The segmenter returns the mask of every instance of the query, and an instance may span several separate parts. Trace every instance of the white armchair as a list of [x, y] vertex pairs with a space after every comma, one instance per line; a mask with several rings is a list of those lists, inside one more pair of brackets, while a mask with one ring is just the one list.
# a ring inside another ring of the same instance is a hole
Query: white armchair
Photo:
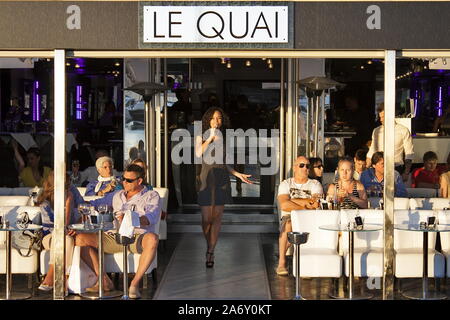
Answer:
[[[354, 235], [354, 276], [361, 277], [383, 277], [383, 250], [384, 246], [383, 231], [379, 231], [363, 232], [356, 232]], [[364, 224], [374, 224], [383, 225], [383, 211], [379, 210], [359, 210], [359, 214], [364, 220]], [[348, 232], [342, 232], [342, 242], [344, 258], [345, 273], [348, 278], [349, 274], [349, 267]], [[346, 215], [344, 213], [341, 222], [345, 224], [347, 223]], [[356, 210], [345, 210], [345, 212], [350, 211], [356, 214]]]
[[[407, 231], [401, 230], [394, 230], [394, 242], [395, 258], [394, 273], [397, 278], [421, 278], [423, 274], [423, 236], [422, 232]], [[436, 233], [430, 232], [428, 235], [428, 277], [443, 278], [445, 275], [445, 260], [443, 255], [435, 250], [436, 237]], [[426, 221], [427, 217], [432, 214], [432, 210], [396, 210], [394, 213], [394, 224], [418, 224], [422, 221]]]
[[[328, 210], [319, 212], [315, 210], [299, 210], [291, 212], [292, 228], [294, 232], [309, 232], [309, 236], [308, 241], [304, 244], [300, 245], [300, 277], [322, 277], [339, 278], [342, 274], [342, 257], [337, 253], [338, 232], [322, 230], [318, 228], [323, 225], [337, 224], [338, 220], [338, 211], [332, 210]], [[294, 275], [297, 276], [297, 270], [294, 268]], [[294, 253], [294, 266], [296, 266], [295, 255]]]

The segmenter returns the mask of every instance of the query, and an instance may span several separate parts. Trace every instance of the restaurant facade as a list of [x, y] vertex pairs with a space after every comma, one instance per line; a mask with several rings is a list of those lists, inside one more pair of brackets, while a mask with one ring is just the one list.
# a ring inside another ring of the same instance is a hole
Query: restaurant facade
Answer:
[[[422, 149], [431, 145], [439, 155], [439, 162], [444, 163], [450, 150], [450, 136], [419, 135], [428, 131], [420, 127], [430, 111], [442, 116], [445, 105], [450, 102], [450, 83], [447, 77], [447, 62], [450, 58], [450, 40], [447, 34], [450, 29], [450, 1], [173, 1], [5, 1], [0, 3], [0, 59], [21, 58], [47, 59], [53, 69], [46, 96], [53, 115], [53, 165], [55, 172], [55, 237], [62, 240], [56, 242], [54, 299], [64, 299], [64, 178], [68, 166], [65, 153], [71, 116], [76, 117], [78, 99], [71, 105], [67, 66], [85, 60], [120, 59], [123, 81], [112, 94], [123, 106], [123, 138], [113, 142], [121, 144], [124, 162], [130, 150], [140, 140], [144, 141], [149, 183], [157, 187], [170, 187], [171, 175], [175, 182], [172, 191], [181, 207], [196, 206], [187, 193], [183, 194], [183, 169], [172, 164], [173, 154], [170, 143], [175, 141], [169, 130], [169, 96], [166, 90], [151, 90], [142, 108], [141, 117], [126, 119], [126, 103], [135, 98], [128, 88], [139, 82], [150, 82], [173, 88], [179, 74], [171, 71], [171, 60], [184, 62], [184, 79], [179, 81], [193, 93], [201, 94], [212, 82], [207, 63], [215, 61], [211, 71], [242, 63], [254, 67], [263, 60], [262, 68], [252, 78], [236, 74], [221, 78], [224, 82], [216, 92], [223, 102], [228, 92], [245, 93], [235, 87], [252, 87], [249, 83], [259, 77], [278, 102], [272, 108], [277, 109], [276, 120], [259, 129], [277, 129], [270, 134], [277, 140], [275, 173], [260, 177], [260, 186], [255, 195], [237, 201], [239, 205], [276, 207], [276, 186], [291, 175], [291, 167], [298, 155], [320, 156], [323, 160], [329, 139], [345, 139], [345, 133], [332, 134], [325, 126], [327, 108], [334, 90], [339, 90], [339, 85], [308, 87], [301, 80], [311, 77], [331, 77], [332, 73], [326, 70], [327, 61], [358, 61], [357, 70], [349, 66], [349, 72], [360, 72], [375, 65], [381, 73], [374, 77], [378, 100], [373, 96], [372, 114], [376, 103], [383, 101], [385, 105], [384, 242], [383, 299], [393, 299], [394, 285], [393, 228], [394, 202], [394, 123], [399, 106], [405, 109], [404, 121], [411, 130], [417, 128], [415, 147], [419, 158], [413, 163], [421, 163]], [[169, 73], [174, 75], [175, 83], [170, 83]], [[428, 71], [416, 69], [425, 64]], [[305, 123], [298, 120], [303, 112]], [[248, 81], [244, 85], [233, 80]], [[79, 112], [89, 112], [81, 107]], [[422, 76], [428, 72], [429, 78]]]

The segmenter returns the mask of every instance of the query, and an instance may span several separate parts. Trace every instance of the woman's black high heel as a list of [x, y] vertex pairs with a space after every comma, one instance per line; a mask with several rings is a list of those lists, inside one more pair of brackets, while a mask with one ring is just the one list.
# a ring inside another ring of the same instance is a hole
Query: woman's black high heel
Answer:
[[214, 265], [214, 252], [208, 252], [207, 250], [206, 255], [206, 263], [205, 261], [206, 268], [212, 268]]

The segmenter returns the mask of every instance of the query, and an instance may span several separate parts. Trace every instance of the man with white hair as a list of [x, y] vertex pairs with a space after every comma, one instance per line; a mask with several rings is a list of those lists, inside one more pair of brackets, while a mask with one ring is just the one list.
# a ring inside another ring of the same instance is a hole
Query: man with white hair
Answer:
[[110, 157], [104, 156], [97, 159], [96, 163], [96, 167], [99, 174], [97, 180], [90, 182], [86, 187], [85, 196], [103, 196], [108, 193], [115, 191], [119, 183], [116, 178], [113, 174], [113, 161]]
[[[81, 182], [82, 186], [86, 186], [88, 182], [96, 181], [98, 176], [98, 172], [96, 166], [90, 166], [80, 173], [81, 175]], [[96, 160], [100, 158], [100, 157], [109, 156], [109, 154], [106, 150], [102, 149], [98, 149], [95, 154], [95, 158]], [[119, 173], [114, 169], [113, 170], [113, 175], [118, 177]]]

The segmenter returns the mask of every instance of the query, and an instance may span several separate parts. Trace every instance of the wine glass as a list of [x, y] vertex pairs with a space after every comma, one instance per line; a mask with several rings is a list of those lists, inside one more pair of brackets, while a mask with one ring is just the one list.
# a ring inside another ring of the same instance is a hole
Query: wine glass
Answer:
[[109, 206], [106, 204], [101, 204], [97, 207], [98, 213], [99, 211], [100, 224], [100, 228], [102, 228], [103, 230], [104, 224], [104, 215], [108, 213], [109, 211]]
[[84, 223], [84, 229], [90, 230], [90, 225], [88, 217], [89, 216], [91, 212], [90, 209], [91, 205], [88, 203], [80, 203], [78, 206], [78, 210], [81, 215], [82, 215]]

